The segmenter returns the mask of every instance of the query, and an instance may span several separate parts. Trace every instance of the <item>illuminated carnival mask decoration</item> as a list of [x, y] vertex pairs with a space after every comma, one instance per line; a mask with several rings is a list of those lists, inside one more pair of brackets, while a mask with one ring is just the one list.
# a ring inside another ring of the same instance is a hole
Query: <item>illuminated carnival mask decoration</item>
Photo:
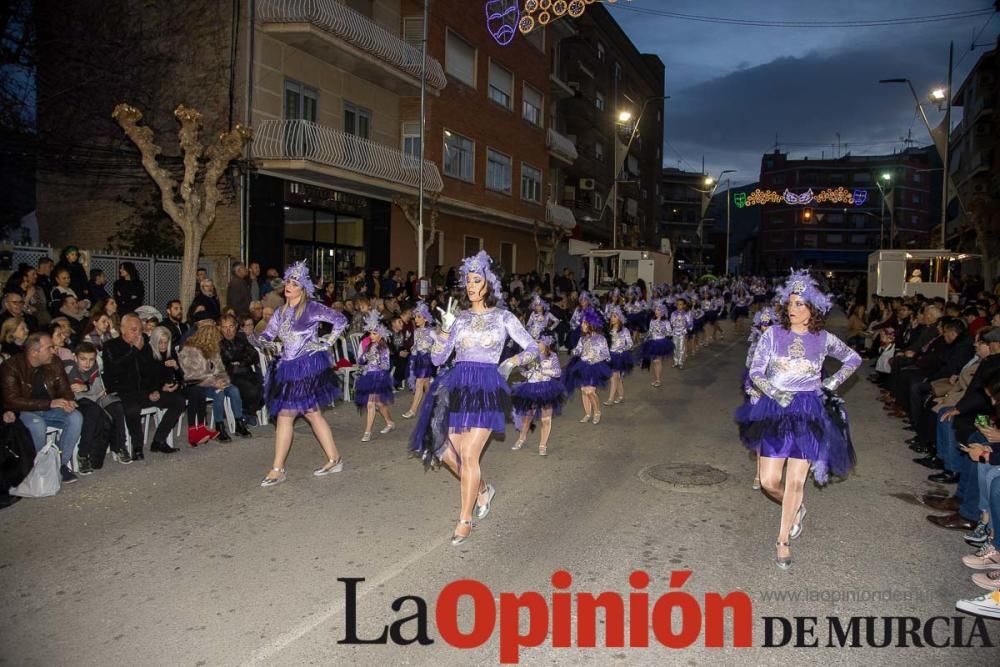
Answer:
[[502, 46], [507, 46], [512, 42], [517, 32], [520, 14], [517, 0], [487, 0], [485, 7], [487, 29], [496, 42]]

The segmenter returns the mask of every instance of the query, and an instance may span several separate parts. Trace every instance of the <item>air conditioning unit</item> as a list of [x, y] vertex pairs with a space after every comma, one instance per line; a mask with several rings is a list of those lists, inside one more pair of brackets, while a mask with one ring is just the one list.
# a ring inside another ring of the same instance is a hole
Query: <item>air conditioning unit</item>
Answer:
[[591, 191], [595, 189], [595, 179], [591, 178], [581, 178], [579, 182], [580, 184], [579, 186], [581, 190], [591, 190]]

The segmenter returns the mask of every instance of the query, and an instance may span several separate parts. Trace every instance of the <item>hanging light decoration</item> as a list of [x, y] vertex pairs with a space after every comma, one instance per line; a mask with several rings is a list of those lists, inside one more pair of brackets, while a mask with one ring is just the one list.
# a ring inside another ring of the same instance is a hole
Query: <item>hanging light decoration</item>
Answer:
[[[553, 20], [566, 16], [577, 19], [585, 13], [587, 5], [593, 4], [596, 0], [524, 0], [521, 16], [518, 22], [518, 28], [522, 34], [526, 34], [541, 26], [545, 26]], [[615, 4], [618, 0], [603, 0], [608, 4]]]

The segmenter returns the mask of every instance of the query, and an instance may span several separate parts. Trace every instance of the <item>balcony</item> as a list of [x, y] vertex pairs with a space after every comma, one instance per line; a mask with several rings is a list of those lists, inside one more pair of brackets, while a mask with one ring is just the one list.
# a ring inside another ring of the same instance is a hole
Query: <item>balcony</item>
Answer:
[[578, 157], [578, 153], [574, 142], [566, 136], [551, 128], [547, 130], [547, 140], [546, 144], [550, 154], [568, 164], [572, 164]]
[[569, 231], [575, 228], [577, 224], [576, 218], [572, 210], [549, 200], [546, 204], [546, 221], [551, 224], [558, 226]]
[[[418, 160], [392, 147], [311, 122], [299, 120], [278, 121], [264, 120], [255, 125], [251, 153], [260, 170], [283, 176], [319, 181], [332, 187], [362, 188], [366, 192], [376, 194], [407, 193], [412, 194], [418, 191], [421, 171]], [[430, 192], [440, 192], [444, 186], [436, 164], [425, 160], [422, 167], [425, 189]]]
[[[358, 12], [334, 0], [260, 0], [257, 4], [257, 17], [261, 31], [287, 44], [353, 73], [382, 87], [402, 95], [414, 95], [419, 93], [422, 67], [422, 52]], [[435, 94], [445, 87], [446, 79], [442, 66], [436, 59], [428, 56], [426, 66], [426, 81], [430, 92]]]

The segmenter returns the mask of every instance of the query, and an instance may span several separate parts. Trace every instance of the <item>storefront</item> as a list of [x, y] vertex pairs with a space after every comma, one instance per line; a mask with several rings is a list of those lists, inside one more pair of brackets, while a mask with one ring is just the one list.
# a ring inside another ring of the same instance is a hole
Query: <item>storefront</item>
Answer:
[[308, 184], [256, 174], [252, 181], [249, 238], [249, 258], [265, 267], [282, 267], [305, 258], [311, 267], [314, 280], [336, 281], [339, 290], [354, 267], [387, 268], [389, 259], [390, 203], [379, 200]]

